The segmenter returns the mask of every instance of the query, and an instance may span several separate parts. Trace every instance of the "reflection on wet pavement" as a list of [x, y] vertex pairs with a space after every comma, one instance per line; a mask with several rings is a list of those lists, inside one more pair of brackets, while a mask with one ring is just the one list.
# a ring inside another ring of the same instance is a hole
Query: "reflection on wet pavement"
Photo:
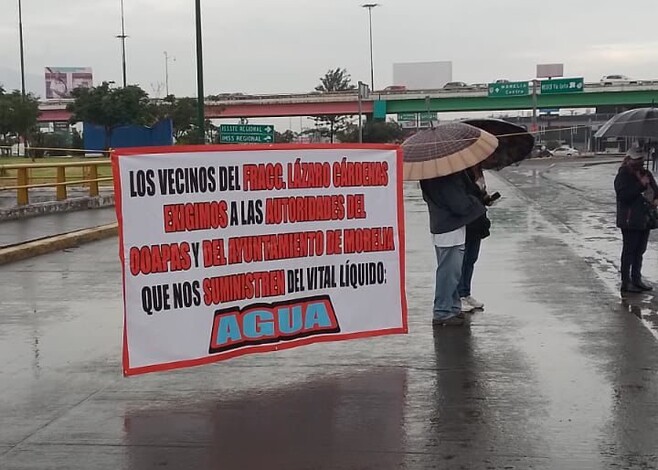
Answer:
[[[415, 184], [406, 185], [407, 271], [410, 335], [318, 345], [262, 355], [248, 356], [209, 366], [125, 379], [120, 376], [121, 313], [120, 283], [116, 241], [109, 240], [2, 268], [0, 316], [0, 385], [0, 469], [149, 469], [153, 468], [254, 469], [559, 469], [658, 468], [658, 343], [646, 325], [656, 325], [654, 296], [621, 299], [617, 292], [616, 258], [620, 247], [602, 179], [613, 169], [557, 164], [544, 174], [548, 164], [516, 167], [488, 177], [489, 188], [504, 195], [491, 210], [492, 236], [484, 241], [474, 280], [474, 295], [486, 303], [486, 312], [473, 315], [470, 328], [430, 328], [434, 262], [425, 206]], [[648, 257], [646, 277], [658, 281], [655, 251]], [[563, 183], [584, 187], [587, 201]]]

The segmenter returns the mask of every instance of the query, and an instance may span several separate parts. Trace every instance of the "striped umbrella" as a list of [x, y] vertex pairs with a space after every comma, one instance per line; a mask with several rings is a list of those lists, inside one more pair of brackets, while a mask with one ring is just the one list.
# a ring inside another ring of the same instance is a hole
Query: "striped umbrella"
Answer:
[[417, 180], [430, 179], [450, 175], [474, 166], [483, 161], [493, 154], [498, 145], [498, 139], [491, 134], [468, 124], [454, 122], [438, 125], [433, 128], [419, 132], [408, 139], [402, 144], [404, 159], [403, 175], [405, 180]]

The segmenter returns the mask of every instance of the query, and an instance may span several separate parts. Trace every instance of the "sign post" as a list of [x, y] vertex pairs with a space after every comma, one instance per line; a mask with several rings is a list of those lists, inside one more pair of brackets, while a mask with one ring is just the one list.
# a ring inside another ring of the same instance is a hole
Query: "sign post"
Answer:
[[220, 143], [226, 144], [237, 143], [274, 143], [274, 125], [268, 125], [231, 124], [222, 124], [220, 127]]

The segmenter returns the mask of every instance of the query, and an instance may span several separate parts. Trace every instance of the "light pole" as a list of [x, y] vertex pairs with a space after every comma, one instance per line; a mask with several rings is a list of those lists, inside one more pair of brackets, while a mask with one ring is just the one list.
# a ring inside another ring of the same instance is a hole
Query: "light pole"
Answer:
[[125, 28], [124, 5], [124, 0], [120, 0], [121, 10], [121, 34], [116, 36], [116, 38], [120, 39], [122, 43], [122, 69], [123, 87], [125, 88], [127, 84], [126, 61], [126, 48], [125, 41], [128, 36], [125, 33]]
[[195, 0], [196, 34], [197, 83], [197, 92], [198, 100], [197, 107], [198, 125], [200, 134], [202, 138], [202, 143], [205, 143], [205, 121], [204, 98], [203, 69], [202, 35], [201, 10], [201, 0]]
[[371, 89], [374, 93], [375, 88], [374, 85], [374, 72], [373, 49], [373, 45], [372, 22], [372, 9], [381, 5], [377, 3], [368, 3], [362, 5], [362, 7], [368, 9], [369, 21], [369, 32], [370, 54], [370, 61], [371, 83]]
[[[169, 75], [168, 66], [169, 56], [167, 51], [164, 51], [165, 63], [165, 84], [166, 96], [169, 96]], [[175, 62], [175, 56], [173, 59], [174, 59]]]
[[359, 143], [363, 143], [363, 121], [362, 100], [369, 98], [369, 91], [367, 85], [359, 80], [358, 85], [358, 110], [359, 114], [358, 125], [359, 139]]
[[20, 51], [21, 80], [21, 87], [22, 97], [24, 98], [26, 93], [25, 84], [24, 56], [23, 26], [22, 21], [22, 1], [18, 0], [19, 31]]

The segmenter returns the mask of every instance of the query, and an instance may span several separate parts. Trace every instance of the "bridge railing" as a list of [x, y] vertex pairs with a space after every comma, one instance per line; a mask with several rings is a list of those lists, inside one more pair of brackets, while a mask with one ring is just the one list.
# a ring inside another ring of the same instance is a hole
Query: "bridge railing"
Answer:
[[30, 190], [48, 188], [55, 188], [55, 197], [58, 202], [68, 199], [68, 187], [83, 187], [87, 188], [89, 196], [99, 196], [99, 186], [111, 185], [112, 179], [109, 159], [84, 161], [66, 162], [59, 161], [55, 162], [47, 161], [25, 164], [3, 164], [0, 158], [0, 192], [16, 192], [16, 203], [20, 206], [30, 204]]

